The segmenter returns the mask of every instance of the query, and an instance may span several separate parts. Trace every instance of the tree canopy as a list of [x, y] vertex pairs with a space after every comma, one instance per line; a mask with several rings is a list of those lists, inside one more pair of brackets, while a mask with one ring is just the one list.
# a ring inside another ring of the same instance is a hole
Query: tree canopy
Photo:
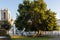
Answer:
[[57, 25], [56, 22], [56, 13], [51, 11], [50, 9], [47, 9], [47, 6], [45, 2], [43, 1], [45, 0], [34, 0], [32, 1], [28, 0], [24, 0], [22, 4], [19, 4], [18, 9], [19, 14], [18, 14], [16, 19], [15, 22], [16, 27], [20, 30], [23, 30], [21, 29], [26, 28], [26, 31], [30, 31], [28, 30], [33, 31], [34, 29], [34, 31], [38, 30], [49, 31], [56, 30]]

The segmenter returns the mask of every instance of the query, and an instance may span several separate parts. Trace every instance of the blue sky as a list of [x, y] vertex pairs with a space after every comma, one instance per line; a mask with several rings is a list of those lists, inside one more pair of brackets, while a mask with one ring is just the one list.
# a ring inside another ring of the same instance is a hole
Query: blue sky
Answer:
[[[19, 3], [22, 3], [24, 1], [22, 0], [0, 0], [0, 9], [4, 8], [8, 8], [11, 12], [11, 15], [13, 19], [16, 19], [16, 13], [18, 13], [17, 10]], [[60, 0], [43, 0], [46, 2], [47, 6], [47, 8], [52, 10], [52, 11], [57, 13], [56, 18], [59, 19], [60, 19]]]
[[45, 0], [46, 4], [47, 4], [47, 8], [52, 10], [52, 11], [57, 13], [56, 16], [57, 19], [60, 19], [60, 0]]
[[0, 0], [0, 9], [8, 8], [11, 12], [12, 19], [16, 20], [14, 19], [16, 19], [16, 13], [18, 13], [17, 10], [19, 3], [22, 3], [22, 0]]

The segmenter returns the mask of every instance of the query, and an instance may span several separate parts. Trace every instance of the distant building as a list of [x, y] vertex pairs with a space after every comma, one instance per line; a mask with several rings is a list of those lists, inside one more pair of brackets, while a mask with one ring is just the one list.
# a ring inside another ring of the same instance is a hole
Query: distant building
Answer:
[[60, 26], [60, 19], [57, 20], [57, 25]]
[[0, 25], [4, 23], [4, 21], [8, 21], [12, 26], [13, 24], [13, 19], [11, 17], [11, 12], [7, 9], [1, 9], [0, 12], [1, 17], [0, 21]]

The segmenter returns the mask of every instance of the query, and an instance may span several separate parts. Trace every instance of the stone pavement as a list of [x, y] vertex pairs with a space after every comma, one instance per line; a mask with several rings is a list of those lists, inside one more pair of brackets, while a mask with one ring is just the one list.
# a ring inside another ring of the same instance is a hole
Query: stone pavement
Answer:
[[11, 40], [11, 37], [1, 36], [0, 35], [0, 40]]

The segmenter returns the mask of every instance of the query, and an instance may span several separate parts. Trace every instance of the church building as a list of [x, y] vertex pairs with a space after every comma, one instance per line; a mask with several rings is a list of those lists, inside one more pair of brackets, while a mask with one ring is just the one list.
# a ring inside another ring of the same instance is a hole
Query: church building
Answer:
[[0, 15], [1, 19], [0, 17], [0, 25], [1, 25], [5, 22], [3, 21], [8, 21], [12, 26], [13, 24], [13, 19], [11, 17], [11, 12], [7, 9], [1, 9], [0, 12], [1, 17]]

